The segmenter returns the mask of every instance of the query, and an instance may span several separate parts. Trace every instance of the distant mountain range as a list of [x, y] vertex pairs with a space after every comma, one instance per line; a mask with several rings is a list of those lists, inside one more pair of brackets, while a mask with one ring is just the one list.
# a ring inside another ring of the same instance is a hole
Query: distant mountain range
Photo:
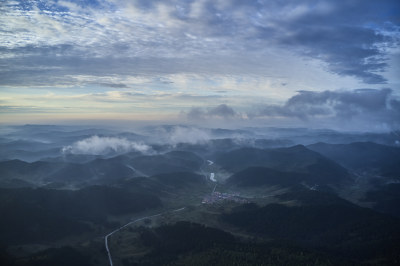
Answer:
[[[336, 185], [351, 181], [350, 176], [346, 169], [342, 167], [333, 161], [328, 159], [316, 152], [312, 151], [301, 145], [297, 145], [289, 148], [267, 149], [244, 148], [232, 151], [221, 155], [217, 158], [216, 163], [225, 169], [230, 172], [237, 173], [231, 178], [234, 180], [244, 179], [251, 174], [252, 180], [259, 182], [264, 174], [265, 181], [275, 179], [275, 184], [279, 182], [278, 175], [284, 183], [293, 182], [291, 183], [304, 181], [310, 184], [334, 184]], [[249, 186], [250, 184], [248, 180], [244, 182]]]
[[317, 143], [306, 147], [321, 154], [331, 159], [352, 170], [357, 170], [361, 171], [366, 170], [375, 170], [377, 174], [389, 177], [395, 177], [400, 178], [400, 148], [378, 144], [370, 142], [354, 142], [356, 143], [344, 144], [337, 144]]
[[138, 133], [95, 128], [27, 125], [7, 128], [0, 133], [0, 264], [21, 266], [56, 265], [109, 265], [104, 236], [109, 235], [108, 241], [116, 265], [383, 265], [396, 265], [400, 259], [400, 148], [396, 143], [398, 136], [392, 133], [342, 133], [330, 130], [264, 128], [228, 129], [210, 129], [175, 125], [148, 127]]
[[[163, 154], [145, 156], [132, 153], [115, 157], [108, 159], [94, 159], [96, 157], [90, 157], [95, 160], [84, 163], [78, 163], [42, 161], [28, 163], [18, 160], [4, 161], [0, 163], [0, 185], [10, 186], [14, 183], [11, 180], [18, 180], [26, 182], [15, 183], [18, 187], [21, 184], [31, 184], [31, 186], [39, 186], [48, 185], [52, 183], [63, 184], [70, 187], [72, 186], [79, 187], [96, 184], [109, 184], [115, 182], [115, 180], [173, 172], [190, 171], [197, 172], [203, 163], [201, 158], [190, 152], [177, 151], [174, 151]], [[82, 154], [77, 157], [82, 158]], [[81, 160], [88, 159], [87, 157]]]

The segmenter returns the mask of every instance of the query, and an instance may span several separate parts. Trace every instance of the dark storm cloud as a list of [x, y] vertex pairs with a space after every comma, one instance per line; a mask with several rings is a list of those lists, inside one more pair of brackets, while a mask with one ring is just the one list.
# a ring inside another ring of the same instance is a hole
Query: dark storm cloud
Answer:
[[328, 69], [333, 72], [340, 75], [358, 77], [365, 83], [375, 84], [380, 83], [385, 83], [386, 81], [381, 75], [374, 72], [383, 72], [387, 66], [384, 53], [375, 46], [384, 42], [385, 38], [371, 29], [366, 29], [355, 27], [339, 27], [331, 28], [316, 26], [311, 26], [298, 31], [291, 36], [280, 40], [284, 44], [301, 48], [303, 53], [310, 56], [321, 59], [328, 64]]
[[[400, 5], [398, 1], [362, 1], [342, 1], [328, 2], [320, 2], [327, 7], [316, 8], [288, 20], [284, 18], [278, 21], [279, 33], [276, 28], [260, 25], [259, 30], [260, 38], [272, 38], [278, 43], [291, 49], [326, 62], [329, 70], [343, 76], [353, 76], [360, 79], [365, 83], [376, 84], [385, 83], [386, 79], [379, 73], [386, 69], [386, 51], [381, 46], [398, 45], [398, 37], [386, 35], [382, 33], [384, 27], [391, 27], [390, 21], [399, 27], [399, 19], [397, 15], [400, 11]], [[301, 3], [307, 3], [310, 7], [319, 5], [314, 1], [304, 1]], [[294, 2], [284, 1], [283, 6], [291, 6]]]
[[320, 92], [306, 91], [300, 91], [295, 95], [286, 100], [285, 104], [279, 105], [265, 105], [262, 107], [255, 107], [255, 111], [246, 113], [239, 113], [231, 107], [224, 104], [210, 108], [204, 108], [194, 107], [186, 112], [180, 112], [190, 121], [204, 121], [216, 119], [231, 122], [240, 121], [255, 122], [259, 125], [264, 123], [267, 124], [279, 120], [288, 122], [290, 126], [313, 126], [339, 129], [367, 131], [382, 130], [398, 130], [400, 127], [400, 99], [395, 95], [391, 89], [385, 88], [383, 89], [360, 89], [349, 91], [324, 91]]
[[208, 113], [208, 114], [212, 116], [229, 117], [234, 117], [236, 114], [236, 112], [230, 107], [225, 104], [222, 104], [218, 106], [209, 110]]
[[352, 118], [368, 120], [371, 122], [380, 122], [392, 125], [397, 125], [400, 120], [400, 101], [393, 96], [391, 89], [383, 89], [379, 90], [371, 89], [360, 89], [352, 91], [325, 91], [321, 92], [301, 91], [296, 95], [288, 99], [284, 105], [270, 105], [266, 106], [257, 114], [252, 116], [259, 116], [272, 117], [276, 116], [289, 117], [296, 117], [305, 120], [309, 120], [317, 118], [334, 118], [338, 121], [352, 120]]
[[197, 107], [193, 107], [187, 112], [182, 112], [182, 114], [186, 116], [189, 120], [204, 120], [206, 116], [206, 111], [204, 109]]
[[232, 108], [225, 104], [222, 104], [215, 107], [206, 109], [197, 107], [192, 108], [187, 112], [182, 113], [190, 120], [203, 120], [212, 118], [216, 118], [229, 119], [238, 118], [238, 113]]
[[[219, 29], [218, 35], [233, 35], [243, 37], [242, 44], [251, 49], [257, 39], [270, 44], [285, 46], [289, 49], [325, 61], [330, 71], [343, 76], [353, 76], [360, 79], [366, 83], [374, 84], [385, 83], [386, 79], [380, 74], [387, 68], [386, 57], [386, 52], [381, 46], [398, 44], [398, 37], [386, 36], [380, 32], [384, 24], [390, 28], [389, 21], [398, 26], [400, 21], [397, 15], [400, 11], [400, 4], [396, 1], [344, 1], [327, 2], [305, 1], [229, 1], [221, 8], [217, 1], [208, 1], [204, 6], [201, 23], [212, 25], [214, 30]], [[234, 16], [239, 8], [242, 16]], [[252, 38], [253, 42], [247, 43], [248, 38]], [[248, 32], [252, 32], [254, 36], [249, 36]], [[277, 12], [276, 16], [271, 14]]]
[[[390, 105], [398, 114], [400, 114], [400, 100], [396, 100], [394, 99], [390, 101]], [[400, 119], [400, 115], [399, 115], [399, 119]]]

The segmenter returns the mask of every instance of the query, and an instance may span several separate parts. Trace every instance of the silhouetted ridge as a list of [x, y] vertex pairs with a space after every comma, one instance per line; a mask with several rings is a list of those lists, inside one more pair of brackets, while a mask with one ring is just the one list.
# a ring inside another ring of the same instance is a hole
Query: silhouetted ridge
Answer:
[[255, 235], [296, 242], [302, 245], [322, 248], [326, 250], [335, 250], [343, 255], [364, 258], [372, 257], [378, 254], [394, 254], [399, 251], [400, 237], [400, 220], [373, 211], [369, 209], [359, 207], [343, 200], [331, 194], [327, 195], [321, 192], [304, 190], [300, 192], [289, 193], [280, 198], [290, 200], [300, 200], [302, 206], [287, 206], [279, 204], [271, 204], [256, 208], [252, 205], [248, 208], [242, 207], [233, 210], [229, 213], [223, 215], [222, 218], [225, 222], [243, 229]]
[[137, 212], [161, 206], [161, 202], [158, 197], [142, 192], [131, 192], [124, 189], [101, 186], [94, 186], [75, 191], [66, 190], [32, 189], [0, 189], [0, 213], [5, 216], [0, 220], [0, 243], [23, 243], [39, 241], [54, 240], [67, 236], [81, 233], [90, 230], [89, 222], [100, 224], [107, 224], [107, 217], [110, 215], [119, 215]]
[[270, 168], [260, 167], [249, 167], [242, 171], [236, 173], [229, 178], [228, 177], [227, 184], [230, 185], [235, 185], [239, 187], [254, 187], [266, 185], [272, 185], [289, 186], [300, 182], [306, 179], [307, 175], [301, 173], [287, 172], [283, 172], [275, 170]]
[[[317, 153], [308, 149], [302, 145], [297, 145], [289, 148], [267, 149], [244, 148], [232, 151], [221, 155], [217, 158], [216, 163], [231, 172], [236, 173], [250, 167], [262, 167], [269, 168], [281, 172], [302, 173], [308, 176], [303, 178], [307, 180], [307, 181], [319, 184], [331, 184], [340, 185], [351, 181], [350, 177], [346, 169]], [[283, 173], [275, 173], [278, 175], [283, 176]], [[271, 177], [272, 173], [269, 174]]]
[[393, 177], [398, 177], [400, 173], [400, 148], [378, 144], [370, 142], [356, 142], [348, 144], [336, 144], [318, 143], [310, 145], [307, 147], [335, 161], [348, 168], [355, 170], [376, 170], [383, 175]]
[[155, 179], [164, 184], [167, 185], [179, 188], [191, 185], [202, 183], [204, 182], [204, 177], [194, 173], [190, 172], [177, 172], [173, 173], [168, 173], [156, 175], [150, 178]]
[[388, 184], [381, 187], [376, 188], [373, 190], [367, 192], [363, 200], [369, 202], [375, 202], [373, 208], [378, 211], [400, 217], [400, 183], [391, 183], [393, 184]]

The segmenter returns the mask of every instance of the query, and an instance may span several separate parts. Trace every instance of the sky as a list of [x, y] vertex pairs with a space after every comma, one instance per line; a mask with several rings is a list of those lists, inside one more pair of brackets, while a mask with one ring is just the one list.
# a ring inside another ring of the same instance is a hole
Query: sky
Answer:
[[291, 0], [85, 0], [12, 1], [3, 0], [0, 4], [0, 123], [83, 123], [108, 121], [178, 123], [227, 127], [257, 125], [261, 126], [306, 127], [375, 131], [400, 130], [400, 2], [396, 0], [343, 0], [329, 1]]

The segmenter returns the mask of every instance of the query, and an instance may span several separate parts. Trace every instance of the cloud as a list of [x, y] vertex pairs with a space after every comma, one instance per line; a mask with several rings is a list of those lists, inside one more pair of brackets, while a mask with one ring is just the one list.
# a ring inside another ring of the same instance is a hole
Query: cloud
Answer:
[[98, 84], [105, 87], [114, 88], [128, 88], [128, 86], [122, 83], [100, 83]]
[[145, 144], [128, 140], [124, 138], [91, 136], [92, 137], [81, 140], [76, 142], [71, 145], [63, 147], [61, 152], [64, 154], [79, 154], [102, 155], [112, 153], [124, 153], [132, 151], [138, 151], [144, 153], [151, 152], [151, 147]]
[[398, 32], [399, 22], [395, 17], [394, 13], [400, 11], [400, 5], [394, 1], [383, 1], [379, 3], [360, 1], [338, 1], [334, 3], [323, 2], [312, 4], [308, 1], [297, 2], [289, 1], [280, 9], [284, 12], [290, 10], [294, 11], [302, 6], [302, 12], [298, 12], [292, 19], [284, 19], [284, 13], [281, 20], [276, 20], [284, 34], [276, 34], [274, 27], [260, 26], [261, 38], [267, 38], [272, 34], [276, 42], [302, 54], [325, 62], [328, 70], [341, 76], [353, 76], [369, 84], [378, 84], [387, 82], [382, 73], [387, 67], [387, 48], [393, 45], [398, 46], [400, 38]]
[[368, 131], [383, 130], [398, 130], [400, 127], [400, 100], [393, 90], [388, 88], [380, 89], [357, 89], [349, 91], [339, 90], [328, 90], [319, 92], [313, 91], [299, 91], [294, 96], [290, 97], [282, 104], [266, 104], [251, 106], [247, 106], [247, 112], [239, 113], [229, 106], [224, 104], [211, 108], [192, 107], [189, 111], [181, 112], [181, 114], [188, 122], [195, 123], [209, 123], [217, 126], [242, 125], [258, 125], [263, 124], [271, 126], [307, 126], [321, 128], [332, 128], [336, 129]]
[[188, 119], [195, 120], [200, 120], [205, 118], [206, 113], [204, 109], [199, 107], [193, 107], [187, 112], [182, 112], [183, 115], [187, 116]]
[[396, 128], [400, 126], [400, 102], [393, 94], [391, 89], [360, 89], [351, 91], [326, 91], [320, 92], [304, 91], [300, 91], [294, 96], [288, 99], [284, 105], [266, 105], [258, 112], [248, 116], [255, 117], [275, 117], [298, 118], [304, 121], [331, 120], [329, 121], [339, 123], [354, 122], [368, 124], [373, 127], [375, 123], [387, 125], [389, 127]]
[[[317, 2], [308, 0], [296, 1], [279, 1], [195, 0], [141, 1], [103, 0], [99, 1], [52, 1], [46, 4], [40, 1], [7, 2], [0, 7], [0, 27], [2, 35], [0, 46], [1, 84], [43, 84], [51, 85], [66, 82], [75, 83], [66, 76], [80, 73], [101, 76], [109, 72], [120, 75], [152, 75], [157, 76], [174, 73], [219, 73], [228, 74], [245, 72], [266, 74], [265, 62], [270, 62], [274, 49], [286, 50], [294, 54], [316, 59], [325, 63], [327, 70], [341, 76], [353, 76], [367, 83], [383, 83], [387, 81], [382, 72], [388, 67], [386, 61], [388, 48], [398, 46], [399, 40], [398, 1], [383, 0], [378, 2], [358, 0], [351, 1]], [[272, 68], [278, 68], [285, 73], [286, 64], [274, 64]]]
[[216, 107], [209, 110], [208, 113], [211, 116], [216, 116], [225, 118], [232, 117], [236, 116], [236, 112], [230, 107], [225, 104], [221, 104]]
[[290, 37], [282, 37], [279, 41], [284, 44], [291, 46], [306, 55], [322, 60], [327, 63], [328, 69], [333, 72], [342, 76], [353, 76], [361, 79], [364, 83], [371, 84], [375, 84], [386, 83], [386, 79], [379, 73], [383, 72], [387, 66], [385, 54], [382, 50], [378, 48], [378, 44], [385, 42], [385, 36], [372, 29], [367, 29], [359, 27], [344, 26], [339, 26], [330, 28], [325, 26], [319, 27], [308, 25], [293, 33]]
[[148, 128], [146, 133], [151, 136], [153, 136], [153, 141], [157, 143], [164, 144], [168, 144], [175, 145], [181, 143], [189, 143], [191, 144], [204, 143], [211, 139], [212, 137], [210, 130], [193, 126], [163, 125], [165, 126], [153, 126]]
[[[366, 1], [262, 0], [254, 1], [232, 0], [110, 0], [80, 1], [64, 0], [60, 1], [5, 1], [0, 7], [0, 83], [2, 89], [2, 107], [7, 113], [30, 114], [29, 108], [45, 113], [76, 117], [82, 113], [97, 118], [106, 113], [113, 116], [134, 114], [138, 117], [161, 117], [175, 113], [179, 110], [188, 110], [182, 113], [187, 120], [200, 121], [245, 121], [246, 111], [237, 112], [245, 107], [254, 108], [264, 100], [272, 103], [282, 101], [298, 90], [303, 90], [284, 105], [266, 105], [261, 112], [253, 111], [253, 117], [299, 118], [303, 121], [326, 117], [334, 118], [347, 117], [355, 119], [369, 114], [378, 122], [394, 119], [399, 105], [392, 92], [382, 91], [334, 92], [331, 88], [363, 88], [361, 83], [376, 84], [386, 83], [394, 90], [400, 89], [395, 69], [399, 68], [398, 51], [400, 41], [399, 0]], [[50, 97], [44, 96], [43, 87], [55, 94]], [[195, 107], [189, 110], [191, 106], [204, 106], [205, 102], [214, 108]], [[376, 89], [382, 85], [370, 85]], [[321, 90], [319, 94], [310, 90]]]
[[232, 108], [225, 104], [221, 104], [217, 106], [212, 108], [204, 109], [206, 108], [192, 107], [189, 111], [185, 112], [182, 112], [183, 115], [187, 117], [187, 119], [192, 120], [218, 119], [225, 119], [223, 120], [238, 118], [239, 114]]
[[175, 144], [182, 143], [189, 143], [191, 144], [204, 143], [210, 139], [211, 139], [210, 133], [206, 130], [193, 127], [185, 127], [177, 126], [176, 128], [175, 126], [168, 136], [168, 143], [175, 145]]

